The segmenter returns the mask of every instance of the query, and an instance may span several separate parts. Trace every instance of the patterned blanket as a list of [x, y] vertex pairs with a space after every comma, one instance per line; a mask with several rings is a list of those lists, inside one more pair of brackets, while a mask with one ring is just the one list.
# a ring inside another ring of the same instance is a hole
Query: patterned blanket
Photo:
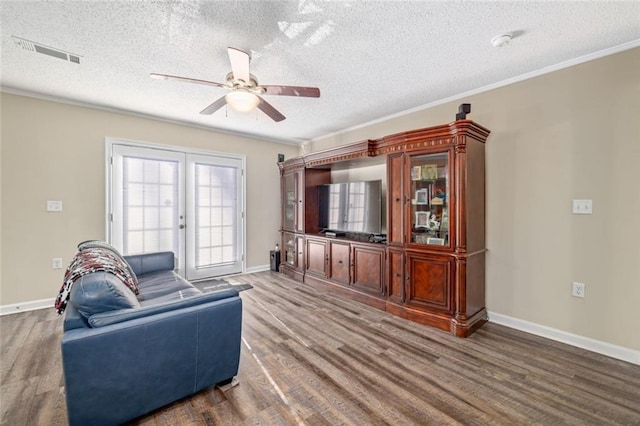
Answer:
[[117, 277], [132, 290], [135, 295], [139, 294], [139, 290], [137, 286], [137, 278], [124, 259], [113, 251], [105, 248], [95, 247], [80, 250], [75, 256], [66, 271], [63, 279], [63, 283], [55, 301], [55, 308], [58, 314], [62, 314], [66, 308], [73, 283], [83, 276], [90, 273], [98, 271], [103, 271], [111, 273]]

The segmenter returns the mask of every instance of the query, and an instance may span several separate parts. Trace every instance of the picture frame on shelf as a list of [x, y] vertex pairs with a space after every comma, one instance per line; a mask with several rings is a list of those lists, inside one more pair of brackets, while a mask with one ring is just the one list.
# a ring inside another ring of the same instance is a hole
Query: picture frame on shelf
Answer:
[[422, 166], [422, 178], [426, 180], [434, 180], [438, 178], [438, 168], [437, 164], [426, 164]]
[[435, 245], [445, 246], [445, 239], [443, 238], [431, 237], [427, 237], [427, 238], [426, 244]]
[[444, 230], [448, 231], [449, 227], [449, 219], [448, 212], [447, 208], [443, 208], [441, 219], [441, 229]]
[[430, 212], [426, 211], [426, 212], [419, 211], [421, 212], [415, 212], [415, 228], [429, 228], [429, 220]]
[[429, 238], [428, 234], [415, 234], [414, 237], [414, 242], [418, 244], [426, 244], [429, 242], [427, 242], [430, 237]]
[[413, 181], [420, 180], [422, 179], [422, 175], [421, 170], [422, 172], [422, 167], [420, 166], [414, 166], [412, 167], [411, 168], [411, 180]]
[[419, 205], [428, 205], [429, 203], [429, 193], [428, 189], [425, 188], [423, 189], [416, 190], [415, 196], [416, 204]]

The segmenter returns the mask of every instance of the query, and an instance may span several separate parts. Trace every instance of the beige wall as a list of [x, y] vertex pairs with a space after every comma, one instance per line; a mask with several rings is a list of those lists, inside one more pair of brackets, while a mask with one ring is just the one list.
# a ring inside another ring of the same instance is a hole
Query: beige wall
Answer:
[[[105, 239], [105, 137], [110, 137], [245, 155], [247, 187], [247, 267], [260, 267], [269, 264], [269, 252], [277, 240], [280, 221], [278, 153], [283, 153], [288, 158], [297, 154], [299, 147], [226, 134], [137, 117], [1, 93], [1, 155], [0, 172], [1, 194], [0, 259], [1, 265], [0, 306], [56, 297], [64, 270], [51, 270], [52, 257], [62, 257], [65, 266], [75, 252], [76, 244], [84, 239]], [[63, 213], [46, 213], [46, 200], [63, 200]]]
[[[315, 141], [304, 150], [312, 151], [360, 140], [453, 121], [458, 105], [464, 101], [472, 104], [471, 119], [492, 130], [486, 146], [487, 246], [487, 306], [489, 311], [632, 349], [640, 349], [640, 235], [640, 48], [631, 50], [394, 119]], [[572, 199], [593, 199], [593, 214], [584, 216], [571, 214]], [[586, 283], [586, 298], [580, 299], [571, 296], [572, 281]]]

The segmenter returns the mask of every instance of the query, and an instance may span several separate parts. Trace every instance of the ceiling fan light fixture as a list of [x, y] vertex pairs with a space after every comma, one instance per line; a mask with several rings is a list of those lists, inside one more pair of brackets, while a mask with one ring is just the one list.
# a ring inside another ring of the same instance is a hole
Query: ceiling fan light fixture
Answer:
[[225, 98], [227, 102], [231, 107], [237, 111], [243, 112], [247, 112], [252, 110], [258, 106], [259, 102], [259, 98], [254, 94], [246, 91], [238, 90], [234, 90], [226, 95]]

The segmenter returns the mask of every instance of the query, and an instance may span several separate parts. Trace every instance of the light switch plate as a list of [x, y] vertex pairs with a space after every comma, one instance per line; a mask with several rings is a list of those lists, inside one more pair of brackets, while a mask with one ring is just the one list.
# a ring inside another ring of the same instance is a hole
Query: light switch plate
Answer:
[[53, 201], [49, 200], [48, 202], [47, 200], [47, 211], [50, 212], [61, 212], [62, 210], [62, 201]]
[[581, 199], [583, 200], [574, 199], [573, 202], [573, 214], [592, 214], [592, 200], [588, 199]]

